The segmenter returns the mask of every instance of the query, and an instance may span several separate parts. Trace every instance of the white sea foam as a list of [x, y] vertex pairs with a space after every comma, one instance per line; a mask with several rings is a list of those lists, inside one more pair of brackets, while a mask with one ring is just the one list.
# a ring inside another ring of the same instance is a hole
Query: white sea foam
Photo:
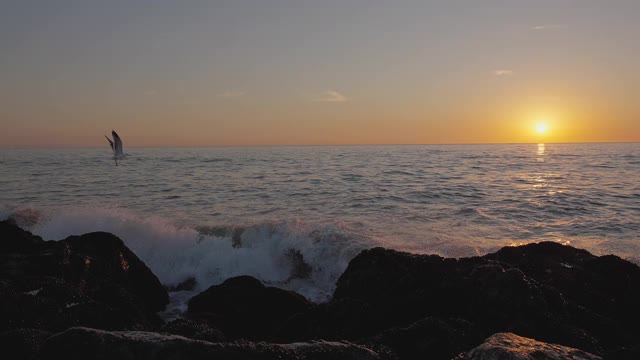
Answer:
[[25, 294], [27, 294], [32, 296], [36, 296], [42, 289], [40, 288], [38, 289], [26, 292]]
[[[302, 294], [312, 301], [321, 302], [328, 300], [334, 291], [337, 280], [347, 266], [349, 261], [362, 250], [375, 246], [383, 246], [416, 253], [438, 253], [442, 255], [457, 256], [481, 255], [488, 250], [477, 243], [475, 248], [456, 239], [437, 237], [437, 241], [404, 243], [400, 239], [379, 238], [361, 228], [355, 230], [342, 223], [315, 223], [296, 220], [260, 223], [240, 229], [233, 226], [204, 228], [177, 224], [170, 220], [159, 216], [147, 216], [120, 208], [66, 207], [40, 209], [29, 207], [13, 209], [1, 208], [0, 219], [11, 217], [21, 226], [48, 240], [60, 240], [72, 235], [78, 235], [96, 231], [110, 232], [121, 238], [132, 251], [147, 264], [165, 286], [173, 287], [190, 278], [196, 278], [196, 288], [188, 291], [177, 291], [170, 294], [171, 302], [163, 315], [168, 320], [175, 318], [186, 310], [186, 304], [191, 297], [211, 286], [222, 282], [231, 277], [242, 275], [251, 275], [270, 285], [292, 290]], [[302, 272], [303, 277], [294, 277], [297, 265], [311, 271]], [[521, 245], [528, 242], [504, 242], [504, 245]], [[582, 243], [595, 244], [595, 240]]]
[[[77, 235], [95, 231], [104, 231], [112, 233], [119, 237], [143, 260], [165, 285], [174, 286], [191, 277], [197, 280], [198, 290], [203, 290], [211, 285], [220, 283], [233, 276], [251, 275], [268, 284], [297, 291], [314, 301], [324, 301], [331, 296], [338, 278], [348, 264], [349, 260], [361, 250], [376, 244], [371, 238], [352, 231], [346, 226], [338, 223], [326, 224], [312, 224], [297, 220], [262, 223], [245, 228], [239, 236], [239, 244], [234, 242], [231, 235], [211, 235], [188, 226], [177, 225], [166, 219], [155, 216], [146, 216], [115, 208], [93, 208], [77, 207], [37, 213], [39, 220], [29, 229], [35, 234], [47, 239], [62, 239], [71, 235]], [[301, 260], [311, 268], [308, 278], [291, 278], [297, 263]], [[291, 259], [292, 250], [302, 255], [302, 259]]]

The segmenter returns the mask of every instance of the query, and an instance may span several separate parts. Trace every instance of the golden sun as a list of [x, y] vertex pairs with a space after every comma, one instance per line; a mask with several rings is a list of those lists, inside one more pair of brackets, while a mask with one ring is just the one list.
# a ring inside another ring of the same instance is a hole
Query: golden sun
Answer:
[[536, 132], [539, 134], [543, 134], [547, 132], [549, 128], [547, 124], [545, 123], [538, 123], [536, 126]]

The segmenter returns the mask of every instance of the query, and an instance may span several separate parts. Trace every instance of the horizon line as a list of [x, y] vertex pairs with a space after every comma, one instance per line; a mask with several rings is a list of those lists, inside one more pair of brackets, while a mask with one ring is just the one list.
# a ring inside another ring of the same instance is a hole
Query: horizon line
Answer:
[[[328, 144], [324, 143], [318, 144], [275, 144], [269, 145], [265, 144], [259, 145], [168, 145], [164, 146], [160, 145], [148, 146], [127, 146], [127, 148], [198, 148], [217, 147], [221, 148], [264, 147], [329, 147], [334, 146], [339, 147], [356, 146], [445, 146], [474, 145], [517, 145], [540, 144], [631, 144], [640, 143], [640, 141], [576, 141], [554, 142], [544, 142], [485, 142], [463, 143], [373, 143], [355, 144], [351, 143], [335, 144]], [[107, 147], [103, 146], [29, 146], [0, 146], [0, 149], [73, 149], [90, 148], [90, 149]]]

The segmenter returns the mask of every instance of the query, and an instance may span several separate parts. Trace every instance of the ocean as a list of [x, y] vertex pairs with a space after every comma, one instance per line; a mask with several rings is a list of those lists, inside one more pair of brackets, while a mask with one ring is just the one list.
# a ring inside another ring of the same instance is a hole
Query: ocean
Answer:
[[[197, 291], [236, 275], [252, 275], [266, 283], [297, 291], [316, 302], [327, 301], [350, 259], [363, 249], [379, 246], [415, 253], [431, 253], [449, 257], [479, 256], [506, 246], [548, 240], [583, 248], [595, 254], [614, 254], [638, 263], [640, 259], [640, 143], [575, 144], [245, 147], [151, 148], [124, 148], [128, 156], [115, 166], [109, 148], [30, 149], [1, 149], [0, 154], [0, 218], [14, 217], [21, 226], [48, 240], [94, 231], [108, 231], [120, 237], [166, 285], [175, 285], [193, 276], [198, 282]], [[174, 313], [184, 310], [184, 301], [191, 293], [173, 294]]]

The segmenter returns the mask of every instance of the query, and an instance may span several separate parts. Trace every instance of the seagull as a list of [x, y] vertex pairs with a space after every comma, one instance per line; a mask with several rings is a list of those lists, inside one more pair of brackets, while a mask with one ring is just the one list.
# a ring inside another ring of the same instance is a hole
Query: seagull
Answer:
[[117, 133], [113, 130], [112, 129], [112, 133], [113, 141], [105, 135], [105, 137], [108, 141], [114, 154], [114, 158], [116, 166], [118, 166], [117, 159], [121, 159], [124, 157], [122, 140], [120, 138]]

